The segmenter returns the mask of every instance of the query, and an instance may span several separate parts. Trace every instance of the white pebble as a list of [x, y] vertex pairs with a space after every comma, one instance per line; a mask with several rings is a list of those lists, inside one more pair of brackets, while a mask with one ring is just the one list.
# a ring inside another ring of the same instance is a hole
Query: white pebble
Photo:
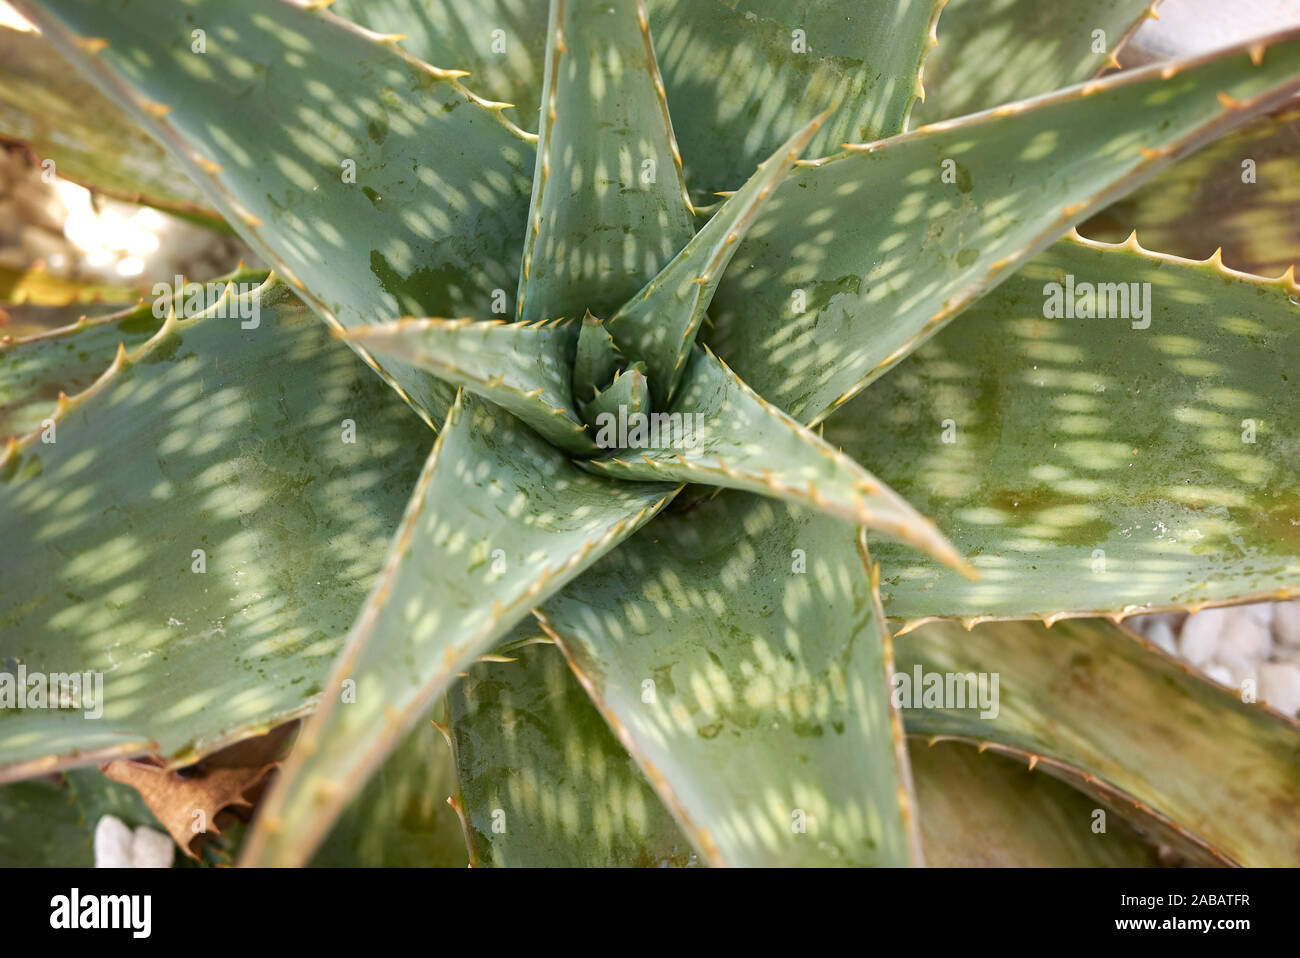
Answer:
[[1168, 621], [1163, 618], [1146, 624], [1146, 638], [1153, 644], [1164, 651], [1171, 654], [1177, 655], [1176, 639], [1172, 628]]
[[1272, 625], [1273, 634], [1277, 641], [1285, 645], [1300, 648], [1300, 599], [1291, 601], [1275, 603]]
[[1259, 671], [1259, 697], [1276, 710], [1294, 716], [1300, 713], [1300, 667], [1286, 663], [1270, 663], [1262, 666]]
[[169, 835], [140, 825], [135, 831], [132, 852], [132, 866], [138, 868], [170, 868], [173, 862], [175, 853], [175, 843]]
[[1271, 652], [1272, 644], [1271, 635], [1267, 627], [1250, 615], [1235, 613], [1228, 615], [1224, 631], [1220, 637], [1216, 658], [1228, 665], [1238, 664], [1242, 665], [1267, 661]]
[[132, 850], [134, 837], [130, 828], [119, 819], [111, 815], [105, 815], [98, 822], [95, 829], [93, 841], [95, 868], [132, 867]]
[[1215, 608], [1204, 610], [1188, 617], [1183, 626], [1179, 642], [1179, 654], [1190, 663], [1199, 667], [1209, 662], [1213, 657], [1227, 618], [1225, 610]]
[[133, 831], [123, 822], [113, 815], [105, 815], [97, 822], [93, 841], [95, 868], [144, 868], [171, 867], [174, 857], [174, 843], [170, 836], [143, 826], [137, 828]]
[[1205, 674], [1210, 678], [1223, 685], [1231, 687], [1233, 684], [1231, 671], [1224, 665], [1217, 663], [1212, 663], [1204, 669]]

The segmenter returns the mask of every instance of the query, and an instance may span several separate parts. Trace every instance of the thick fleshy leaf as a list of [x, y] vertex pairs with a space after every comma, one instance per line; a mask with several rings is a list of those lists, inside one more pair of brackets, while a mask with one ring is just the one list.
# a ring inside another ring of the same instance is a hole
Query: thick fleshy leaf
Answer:
[[1053, 91], [1090, 78], [1108, 65], [1118, 65], [1114, 57], [1120, 46], [1150, 15], [1158, 0], [1059, 0], [1047, 3], [1036, 0], [947, 0], [936, 27], [937, 44], [924, 61], [925, 100], [913, 108], [912, 127], [981, 111], [1005, 103]]
[[[181, 163], [234, 228], [325, 320], [345, 327], [408, 315], [490, 317], [493, 303], [513, 287], [521, 250], [534, 152], [531, 139], [502, 117], [499, 106], [479, 100], [458, 83], [456, 74], [424, 64], [329, 13], [256, 0], [20, 0], [19, 7], [68, 55], [101, 84]], [[432, 426], [441, 422], [455, 392], [424, 371], [387, 363], [385, 370]]]
[[933, 867], [1156, 867], [1160, 862], [1155, 848], [1109, 809], [1049, 775], [1029, 770], [1020, 762], [991, 752], [983, 753], [961, 742], [938, 742], [931, 746], [914, 737], [909, 739], [909, 755], [919, 807], [922, 839], [927, 864]]
[[150, 306], [140, 305], [91, 321], [83, 318], [77, 324], [11, 342], [0, 341], [0, 440], [23, 435], [38, 428], [43, 420], [54, 413], [60, 394], [73, 394], [87, 388], [111, 365], [119, 343], [132, 351], [157, 332], [163, 321], [155, 317]]
[[430, 722], [423, 722], [417, 725], [376, 771], [337, 822], [310, 862], [313, 867], [464, 867], [468, 862], [465, 837], [456, 814], [446, 801], [456, 788], [450, 748]]
[[621, 412], [625, 415], [650, 412], [651, 400], [644, 364], [638, 361], [615, 375], [607, 387], [599, 391], [591, 401], [579, 405], [588, 422], [597, 422], [602, 415], [618, 416]]
[[1300, 727], [1249, 703], [1192, 672], [1189, 667], [1130, 638], [1105, 620], [1069, 620], [1048, 629], [1036, 622], [989, 623], [967, 632], [953, 622], [928, 624], [894, 641], [899, 671], [904, 674], [980, 675], [997, 678], [996, 717], [982, 718], [979, 708], [912, 707], [904, 711], [908, 732], [967, 740], [1014, 753], [1028, 752], [1034, 766], [1092, 786], [1118, 809], [1150, 813], [1182, 829], [1231, 861], [1247, 866], [1294, 865], [1300, 862], [1300, 843], [1291, 813], [1300, 784]]
[[465, 388], [509, 410], [558, 447], [574, 454], [590, 454], [596, 448], [582, 420], [576, 415], [571, 391], [573, 356], [578, 326], [574, 322], [530, 323], [476, 322], [469, 319], [404, 319], [394, 323], [350, 330], [345, 336], [372, 353], [423, 368], [447, 382]]
[[694, 223], [641, 0], [552, 0], [540, 131], [526, 246], [518, 297], [519, 317], [525, 321], [575, 317], [589, 311], [607, 317], [655, 275], [694, 235]]
[[40, 429], [0, 453], [0, 664], [10, 673], [103, 673], [103, 717], [93, 721], [70, 709], [6, 709], [0, 719], [0, 780], [151, 749], [178, 765], [308, 709], [379, 565], [419, 468], [419, 450], [432, 433], [380, 382], [329, 335], [285, 286], [272, 285], [189, 320], [169, 321], [153, 340], [117, 358], [102, 378], [56, 411], [52, 430]]
[[457, 677], [532, 607], [569, 581], [661, 509], [675, 492], [671, 485], [611, 483], [581, 472], [560, 452], [501, 409], [461, 393], [427, 461], [380, 576], [336, 664], [322, 700], [268, 796], [242, 854], [246, 864], [302, 864], [338, 813], [392, 748]]
[[539, 96], [542, 89], [547, 9], [546, 0], [475, 0], [471, 4], [455, 0], [337, 0], [330, 10], [379, 33], [404, 35], [400, 45], [422, 61], [443, 68], [469, 71], [468, 87], [488, 99], [514, 104], [511, 111], [528, 131], [538, 129]]
[[[887, 542], [875, 551], [883, 567], [882, 594], [890, 617], [1043, 617], [1117, 613], [1292, 595], [1300, 589], [1300, 396], [1292, 381], [1300, 364], [1300, 286], [1222, 271], [1217, 265], [1158, 257], [1134, 247], [1111, 247], [1068, 240], [1057, 243], [825, 424], [826, 440], [876, 468], [881, 478], [942, 527], [982, 574], [973, 584]], [[1076, 308], [1089, 287], [1102, 290], [1101, 307], [1111, 318], [1046, 318], [1066, 297], [1068, 284]]]
[[900, 360], [966, 306], [1091, 212], [1129, 190], [1182, 153], [1287, 100], [1300, 86], [1300, 29], [1263, 41], [1145, 70], [1126, 72], [1050, 96], [868, 145], [810, 165], [783, 182], [743, 242], [718, 289], [711, 311], [716, 324], [708, 340], [750, 386], [802, 422], [816, 421]]
[[76, 769], [52, 779], [42, 778], [0, 786], [0, 868], [34, 867], [88, 868], [95, 865], [94, 832], [99, 819], [105, 815], [114, 815], [130, 828], [147, 827], [165, 834], [164, 829], [146, 807], [135, 789], [109, 780], [98, 769]]
[[1193, 258], [1207, 258], [1220, 248], [1223, 262], [1233, 268], [1268, 276], [1279, 275], [1291, 267], [1300, 268], [1300, 110], [1290, 109], [1255, 121], [1172, 166], [1135, 193], [1115, 203], [1078, 228], [1085, 236], [1102, 241], [1122, 242], [1136, 229], [1143, 246], [1166, 253]]
[[967, 573], [969, 568], [936, 526], [865, 469], [757, 395], [707, 349], [696, 349], [688, 363], [682, 387], [668, 412], [634, 422], [630, 416], [615, 416], [596, 424], [596, 444], [624, 447], [623, 451], [582, 463], [582, 467], [596, 474], [620, 478], [700, 483], [749, 491], [812, 507], [851, 523], [882, 532]]
[[458, 803], [465, 818], [475, 865], [538, 867], [682, 866], [696, 863], [696, 855], [671, 816], [570, 671], [562, 654], [550, 645], [531, 645], [511, 654], [517, 661], [479, 664], [449, 693], [451, 730], [461, 787]]
[[49, 41], [36, 31], [18, 31], [0, 27], [0, 137], [23, 142], [43, 159], [54, 160], [56, 174], [107, 195], [160, 208], [188, 218], [218, 224], [222, 217], [208, 206], [203, 194], [175, 161], [114, 103], [75, 70], [69, 70]]
[[611, 317], [605, 327], [625, 355], [645, 360], [654, 409], [665, 408], [675, 394], [707, 308], [738, 243], [778, 182], [784, 177], [825, 118], [818, 116], [764, 161], [739, 191], [729, 197], [715, 214], [658, 275]]
[[909, 110], [920, 90], [919, 71], [943, 0], [908, 0], [898, 3], [840, 3], [827, 0], [650, 0], [651, 20], [673, 120], [682, 148], [691, 190], [706, 194], [738, 188], [758, 164], [799, 128], [827, 109], [835, 112], [811, 144], [810, 153], [819, 157], [838, 149], [840, 143], [870, 141], [902, 133]]
[[891, 669], [878, 603], [853, 530], [823, 515], [746, 494], [725, 493], [684, 512], [665, 514], [544, 606], [544, 623], [558, 640], [588, 692], [706, 861], [716, 865], [904, 864], [919, 859], [901, 729], [890, 706], [886, 675]]

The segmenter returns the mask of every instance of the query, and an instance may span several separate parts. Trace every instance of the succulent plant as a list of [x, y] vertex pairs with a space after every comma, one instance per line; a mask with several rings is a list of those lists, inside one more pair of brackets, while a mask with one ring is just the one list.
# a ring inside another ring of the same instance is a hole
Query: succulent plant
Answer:
[[[1300, 396], [1289, 381], [1300, 358], [1294, 266], [1275, 280], [1121, 243], [1086, 240], [1073, 228], [1205, 144], [1286, 105], [1300, 88], [1300, 29], [1141, 69], [1110, 72], [1118, 46], [1155, 8], [1132, 0], [782, 0], [337, 0], [21, 0], [14, 4], [82, 75], [35, 54], [17, 72], [44, 96], [39, 115], [6, 97], [0, 123], [81, 182], [234, 230], [268, 264], [129, 308], [0, 345], [0, 615], [5, 672], [101, 674], [102, 718], [47, 707], [0, 711], [0, 781], [145, 754], [172, 770], [299, 717], [304, 725], [241, 841], [242, 863], [445, 863], [448, 791], [473, 864], [1157, 864], [1156, 847], [1193, 863], [1300, 863], [1300, 832], [1280, 813], [1300, 788], [1297, 725], [1252, 697], [1207, 681], [1124, 629], [1129, 615], [1287, 597], [1300, 592]], [[42, 779], [0, 789], [0, 832], [42, 834], [30, 811], [60, 789]], [[62, 787], [98, 791], [76, 770]]]

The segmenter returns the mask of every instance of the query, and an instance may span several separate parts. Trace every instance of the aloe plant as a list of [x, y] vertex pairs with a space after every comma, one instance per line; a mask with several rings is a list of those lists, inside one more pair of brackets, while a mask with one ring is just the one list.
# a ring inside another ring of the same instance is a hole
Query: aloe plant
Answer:
[[[219, 279], [220, 298], [160, 300], [0, 344], [0, 654], [7, 672], [102, 674], [102, 719], [50, 707], [0, 713], [0, 781], [147, 754], [176, 769], [297, 717], [305, 723], [238, 850], [243, 864], [454, 863], [438, 803], [450, 790], [472, 864], [1157, 864], [1156, 846], [1194, 863], [1300, 863], [1300, 833], [1276, 813], [1300, 788], [1296, 723], [1184, 669], [1121, 625], [1132, 614], [1288, 597], [1300, 590], [1300, 408], [1289, 379], [1300, 356], [1294, 268], [1274, 280], [1077, 234], [1076, 226], [1205, 144], [1282, 107], [1300, 90], [1300, 29], [1142, 69], [1107, 74], [1120, 44], [1155, 8], [1134, 1], [753, 0], [338, 0], [23, 0], [14, 4], [41, 30], [4, 43], [56, 47], [80, 72], [6, 66], [42, 91], [41, 114], [6, 96], [0, 126], [90, 185], [230, 227], [269, 265]], [[997, 676], [996, 707], [899, 699], [900, 675]], [[23, 782], [0, 791], [0, 821], [31, 823], [59, 786]], [[41, 835], [28, 858], [55, 856]], [[431, 747], [431, 719], [450, 745]]]

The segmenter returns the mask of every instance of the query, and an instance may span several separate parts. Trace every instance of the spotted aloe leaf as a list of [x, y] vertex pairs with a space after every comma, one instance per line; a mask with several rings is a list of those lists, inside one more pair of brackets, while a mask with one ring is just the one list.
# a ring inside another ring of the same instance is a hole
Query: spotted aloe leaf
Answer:
[[813, 163], [782, 184], [738, 251], [714, 298], [711, 344], [748, 384], [802, 422], [815, 421], [879, 376], [977, 298], [1090, 213], [1164, 167], [1175, 157], [1285, 101], [1300, 88], [1300, 29], [1204, 56], [1127, 73], [862, 147]]
[[1144, 189], [1113, 204], [1079, 227], [1083, 235], [1102, 241], [1123, 242], [1135, 229], [1144, 247], [1190, 258], [1207, 258], [1220, 249], [1223, 262], [1230, 267], [1269, 276], [1300, 266], [1300, 109], [1291, 108], [1258, 119], [1179, 162], [1149, 182]]
[[707, 308], [738, 243], [769, 196], [794, 163], [824, 120], [824, 115], [813, 119], [763, 161], [741, 189], [730, 195], [708, 222], [655, 277], [610, 317], [605, 330], [625, 355], [644, 357], [654, 408], [664, 408], [674, 398]]
[[[165, 319], [164, 301], [159, 301], [157, 309], [153, 303], [143, 303], [105, 315], [87, 316], [80, 305], [60, 315], [71, 320], [21, 337], [0, 339], [0, 441], [32, 432], [53, 412], [61, 394], [72, 396], [90, 386], [111, 365], [120, 344], [131, 353], [156, 333]], [[263, 284], [268, 272], [242, 268], [213, 282], [213, 291], [232, 283], [245, 289]]]
[[[93, 722], [66, 708], [13, 710], [0, 719], [0, 780], [62, 766], [153, 750], [175, 764], [305, 711], [380, 562], [419, 467], [419, 449], [430, 431], [348, 352], [332, 349], [325, 331], [284, 285], [272, 283], [185, 320], [169, 320], [151, 339], [129, 351], [103, 355], [103, 376], [41, 416], [51, 421], [6, 447], [0, 461], [0, 662], [36, 673], [103, 672], [103, 718]], [[0, 381], [23, 375], [25, 353], [41, 341], [8, 347]], [[72, 387], [83, 381], [82, 367], [74, 364]], [[108, 323], [68, 335], [104, 331]]]
[[103, 194], [152, 206], [224, 230], [224, 222], [177, 163], [116, 104], [78, 73], [69, 69], [47, 39], [35, 31], [19, 31], [0, 27], [0, 137], [26, 144], [43, 160], [54, 161], [54, 172]]
[[[1291, 382], [1300, 359], [1300, 288], [1288, 279], [1270, 280], [1224, 271], [1216, 262], [1196, 263], [1153, 255], [1134, 245], [1119, 247], [1069, 240], [1057, 243], [825, 424], [826, 440], [863, 462], [886, 464], [879, 476], [949, 533], [982, 575], [972, 583], [882, 541], [876, 552], [884, 567], [882, 590], [889, 616], [910, 620], [930, 616], [980, 617], [1124, 614], [1150, 607], [1179, 607], [1293, 595], [1300, 589], [1300, 480], [1289, 466], [1300, 453], [1300, 400]], [[1102, 290], [1101, 319], [1063, 312], [1067, 294], [1078, 307], [1088, 288]]]
[[[456, 72], [424, 64], [325, 11], [257, 0], [203, 0], [183, 5], [164, 0], [43, 0], [39, 3], [17, 4], [62, 51], [126, 107], [146, 131], [170, 150], [230, 224], [326, 321], [345, 327], [406, 314], [489, 317], [495, 292], [511, 288], [520, 253], [534, 151], [531, 138], [502, 117], [500, 105], [481, 100], [458, 83]], [[390, 363], [388, 374], [432, 426], [442, 421], [454, 391], [425, 372]], [[356, 96], [382, 82], [383, 95]]]
[[869, 141], [902, 133], [909, 111], [920, 90], [919, 71], [942, 0], [920, 0], [899, 4], [843, 4], [817, 0], [650, 0], [651, 19], [670, 106], [681, 143], [690, 186], [702, 195], [737, 188], [791, 133], [827, 109], [835, 112], [811, 143], [811, 155], [822, 156], [838, 149], [840, 143]]
[[311, 867], [464, 867], [468, 862], [463, 832], [455, 812], [446, 802], [455, 789], [455, 773], [449, 748], [430, 722], [422, 722], [393, 750], [340, 817], [310, 861]]
[[694, 223], [641, 0], [614, 4], [604, 0], [564, 0], [551, 4], [542, 113], [529, 219], [530, 227], [519, 284], [518, 315], [525, 321], [579, 316], [587, 311], [607, 316], [656, 274], [694, 234]]
[[476, 322], [472, 320], [402, 320], [395, 323], [354, 329], [346, 336], [374, 354], [394, 358], [429, 371], [449, 383], [463, 387], [511, 411], [559, 448], [577, 454], [591, 454], [596, 448], [576, 410], [571, 389], [573, 364], [570, 356], [576, 347], [577, 323], [562, 320], [549, 323]]
[[639, 764], [706, 863], [735, 865], [905, 864], [918, 858], [902, 735], [890, 707], [886, 675], [889, 657], [879, 609], [855, 531], [819, 513], [729, 491], [680, 514], [666, 514], [544, 606], [543, 620], [614, 732]]
[[336, 0], [330, 11], [384, 35], [402, 35], [401, 46], [422, 61], [440, 67], [468, 70], [467, 86], [491, 100], [513, 104], [509, 113], [529, 131], [538, 129], [538, 109], [543, 73], [547, 4], [541, 0], [476, 0], [471, 4], [450, 0]]
[[1125, 40], [1147, 19], [1154, 16], [1159, 0], [1066, 0], [1044, 4], [1035, 0], [947, 0], [936, 27], [937, 44], [924, 63], [925, 100], [913, 109], [912, 127], [989, 109], [1001, 104], [1043, 94], [1085, 80], [1109, 66], [1117, 66], [1116, 53]]
[[995, 751], [1028, 756], [1031, 765], [1091, 788], [1125, 814], [1133, 809], [1186, 832], [1189, 840], [1225, 861], [1250, 866], [1296, 864], [1300, 859], [1300, 842], [1281, 808], [1289, 808], [1300, 785], [1297, 726], [1193, 674], [1190, 668], [1127, 636], [1105, 620], [1069, 620], [1048, 629], [1034, 622], [990, 623], [967, 632], [953, 623], [928, 624], [895, 640], [898, 669], [904, 675], [947, 673], [998, 676], [997, 715], [982, 719], [980, 709], [934, 707], [914, 699], [904, 715], [908, 732], [969, 740]]
[[469, 845], [475, 865], [541, 867], [570, 866], [686, 866], [698, 861], [688, 841], [572, 674], [561, 654], [550, 644], [533, 644], [506, 654], [512, 661], [478, 664], [450, 693], [450, 728], [461, 785], [457, 803], [465, 817]]
[[242, 855], [249, 864], [299, 864], [306, 860], [335, 817], [389, 751], [463, 671], [533, 606], [561, 587], [659, 511], [675, 491], [671, 485], [607, 482], [581, 472], [561, 453], [506, 412], [461, 393], [426, 463], [384, 566], [334, 668], [322, 699], [267, 799]]
[[[682, 388], [666, 415], [630, 424], [630, 417], [607, 419], [596, 436], [597, 444], [616, 445], [624, 431], [633, 449], [582, 462], [582, 468], [600, 475], [626, 479], [703, 483], [755, 492], [814, 508], [857, 525], [881, 531], [969, 575], [971, 570], [934, 524], [866, 470], [752, 391], [709, 351], [697, 348], [688, 363]], [[646, 440], [652, 427], [659, 437]]]
[[1156, 847], [1109, 809], [1049, 775], [1028, 770], [1022, 762], [991, 752], [981, 753], [966, 743], [948, 741], [929, 744], [912, 736], [909, 740], [909, 758], [915, 782], [926, 862], [933, 867], [1156, 867], [1160, 864]]

